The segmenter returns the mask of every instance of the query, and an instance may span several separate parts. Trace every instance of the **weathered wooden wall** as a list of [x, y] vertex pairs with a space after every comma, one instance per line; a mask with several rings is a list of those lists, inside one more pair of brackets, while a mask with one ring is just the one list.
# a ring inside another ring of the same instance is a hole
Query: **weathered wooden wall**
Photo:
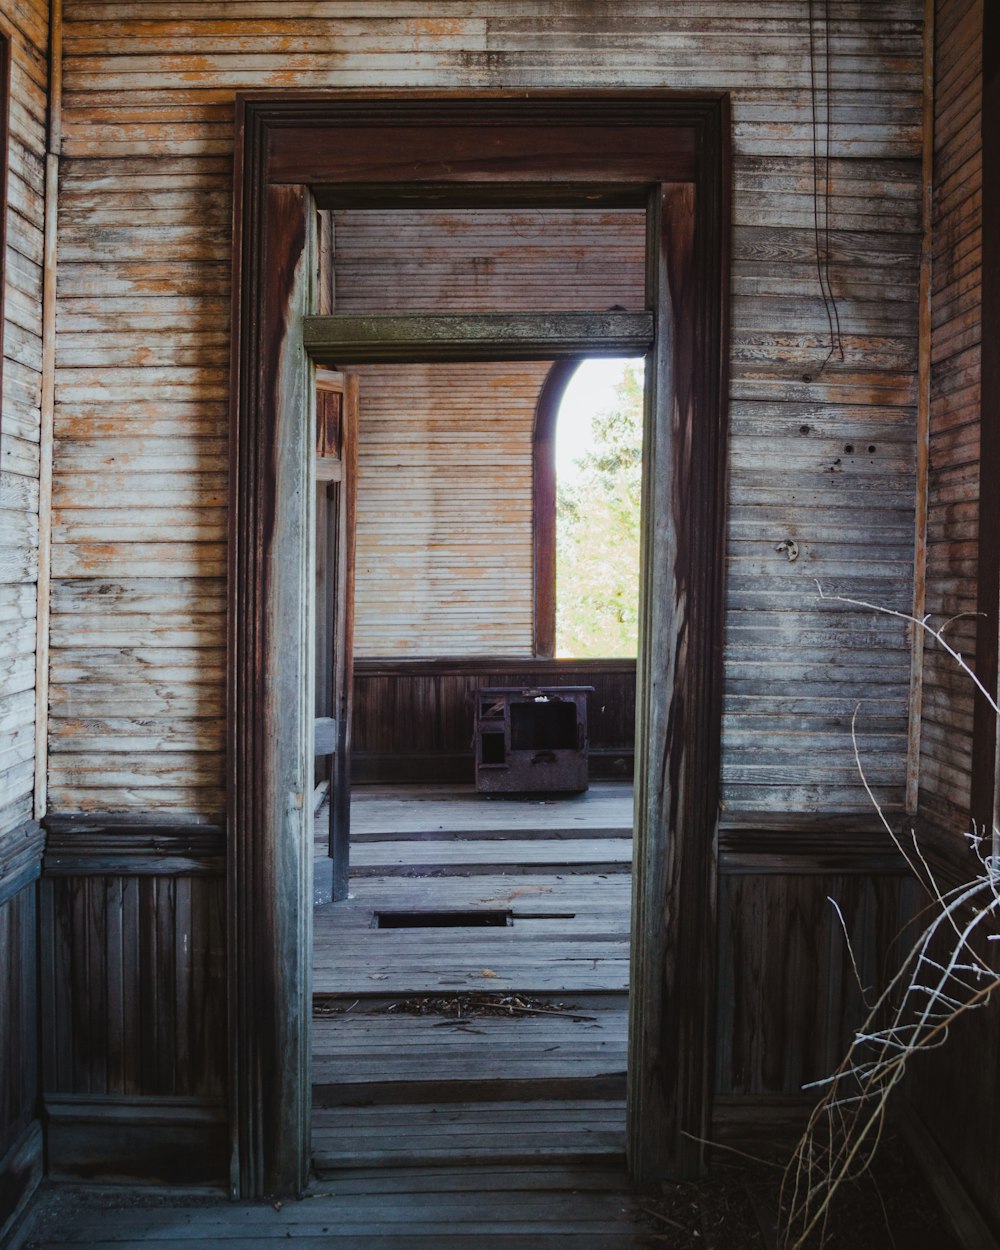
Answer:
[[14, 1224], [42, 1175], [42, 1136], [39, 1116], [37, 902], [43, 839], [34, 819], [35, 769], [37, 596], [41, 459], [42, 296], [45, 211], [45, 166], [48, 96], [48, 4], [42, 0], [3, 5], [0, 30], [10, 41], [8, 193], [2, 336], [3, 391], [0, 403], [0, 1241]]
[[[204, 0], [66, 0], [65, 121], [61, 171], [50, 800], [53, 811], [216, 817], [222, 812], [223, 571], [233, 95], [238, 88], [660, 86], [733, 92], [732, 426], [724, 764], [727, 809], [761, 812], [764, 835], [741, 842], [741, 872], [767, 874], [782, 813], [865, 811], [847, 730], [857, 699], [863, 699], [862, 739], [878, 794], [893, 808], [903, 802], [910, 656], [902, 627], [816, 598], [815, 586], [907, 610], [911, 596], [917, 266], [920, 240], [921, 7], [917, 0], [832, 0], [831, 273], [844, 333], [845, 360], [828, 363], [828, 319], [817, 289], [807, 8], [798, 0], [650, 0], [435, 4], [396, 0], [361, 8], [333, 0], [264, 0], [223, 8]], [[780, 1051], [786, 1016], [778, 990], [737, 1035], [719, 1039], [733, 1066], [719, 1086], [759, 1099], [788, 1091], [803, 1065]], [[100, 873], [82, 846], [65, 881], [47, 880], [49, 928], [74, 925], [74, 899], [115, 897], [119, 879], [146, 875], [138, 866]], [[755, 934], [754, 907], [804, 906], [772, 880], [724, 887], [729, 933]], [[67, 1053], [98, 1055], [110, 1036], [110, 1013], [80, 1020], [66, 1007], [51, 1018]], [[84, 1161], [101, 1123], [84, 1105], [60, 1161], [66, 1171]], [[735, 986], [785, 949], [781, 932], [766, 930], [770, 954], [731, 945]], [[51, 1088], [53, 1107], [92, 1099], [89, 1073], [70, 1064]], [[816, 900], [838, 873], [814, 858], [821, 831], [792, 857], [817, 882], [796, 888]], [[764, 1079], [745, 1085], [747, 1030], [769, 1059]], [[826, 948], [799, 961], [823, 994], [831, 959]], [[165, 995], [174, 983], [169, 942], [152, 957]], [[147, 1084], [134, 1096], [148, 1120], [164, 1090]], [[139, 889], [140, 911], [156, 928], [154, 901]], [[207, 924], [200, 929], [217, 955], [222, 938]], [[137, 842], [136, 856], [154, 864], [159, 853]], [[864, 872], [887, 867], [863, 855]], [[797, 561], [778, 547], [796, 541]]]
[[635, 728], [635, 662], [626, 660], [542, 661], [470, 658], [433, 661], [359, 661], [355, 665], [352, 772], [355, 781], [472, 782], [474, 774], [473, 730], [474, 712], [473, 691], [483, 686], [593, 685], [588, 711], [591, 778], [628, 778], [632, 777]]
[[[929, 438], [927, 608], [938, 621], [984, 609], [995, 640], [997, 602], [980, 596], [979, 578], [989, 585], [991, 561], [997, 561], [994, 487], [996, 435], [987, 425], [996, 415], [981, 387], [985, 372], [982, 348], [990, 282], [995, 318], [1000, 277], [984, 269], [984, 244], [989, 230], [998, 231], [996, 42], [1000, 28], [993, 13], [992, 52], [985, 27], [991, 19], [989, 0], [938, 0], [935, 6], [931, 386]], [[1000, 1095], [996, 1065], [991, 1062], [1000, 1038], [1000, 1003], [992, 1002], [987, 1010], [971, 1013], [952, 1030], [944, 1047], [915, 1064], [908, 1092], [915, 1128], [933, 1166], [957, 1192], [964, 1190], [995, 1236], [1000, 1239], [1000, 1134], [993, 1110]], [[976, 784], [994, 792], [997, 784], [991, 742], [983, 761], [981, 744], [973, 745], [985, 722], [974, 715], [973, 686], [948, 655], [932, 644], [926, 652], [920, 783], [920, 812], [925, 851], [942, 891], [967, 883], [977, 867], [963, 835], [971, 831]], [[981, 663], [984, 680], [991, 685], [989, 656], [977, 652], [977, 620], [968, 616], [948, 626], [948, 637], [966, 659]], [[993, 102], [990, 122], [985, 121], [984, 58], [993, 55]], [[984, 156], [984, 128], [993, 126], [993, 169]], [[985, 942], [979, 954], [997, 966]], [[993, 794], [985, 802], [987, 821]]]
[[[532, 439], [535, 405], [549, 366], [542, 363], [492, 366], [368, 367], [363, 369], [359, 482], [356, 653], [361, 656], [531, 655], [533, 647]], [[640, 211], [342, 211], [333, 212], [334, 307], [341, 313], [642, 308], [644, 299], [644, 218]]]
[[533, 643], [532, 442], [535, 406], [549, 366], [546, 362], [367, 366], [357, 369], [361, 389], [356, 566], [355, 647], [357, 656], [531, 655]]
[[33, 816], [34, 770], [36, 592], [38, 541], [42, 342], [42, 281], [47, 103], [48, 4], [33, 0], [3, 11], [3, 30], [10, 34], [12, 57], [9, 150], [7, 237], [3, 338], [3, 391], [0, 424], [0, 720], [0, 833]]
[[[831, 182], [832, 268], [847, 356], [817, 374], [827, 354], [827, 324], [815, 274], [807, 20], [802, 6], [781, 0], [738, 9], [718, 0], [631, 8], [521, 5], [498, 16], [487, 3], [351, 16], [338, 4], [267, 6], [220, 19], [211, 5], [125, 4], [71, 0], [66, 9], [66, 124], [61, 188], [60, 317], [57, 435], [52, 806], [63, 811], [114, 808], [217, 812], [221, 803], [221, 605], [231, 117], [235, 89], [334, 86], [662, 85], [732, 90], [734, 106], [734, 322], [726, 778], [727, 804], [764, 810], [864, 808], [846, 729], [855, 702], [864, 699], [863, 738], [879, 794], [898, 806], [903, 788], [909, 661], [903, 629], [816, 601], [814, 576], [828, 589], [905, 609], [910, 601], [913, 429], [920, 150], [920, 11], [914, 0], [871, 7], [849, 0], [832, 5], [833, 116]], [[774, 548], [791, 537], [800, 548], [794, 564]]]
[[[982, 0], [938, 3], [935, 48], [931, 391], [928, 502], [927, 609], [938, 623], [976, 610], [979, 478], [981, 255], [981, 196]], [[942, 649], [929, 644], [925, 657], [920, 772], [920, 809], [922, 814], [960, 835], [969, 828], [974, 687]], [[970, 661], [975, 659], [976, 621], [971, 615], [948, 626], [948, 638]]]
[[41, 894], [42, 1008], [42, 1078], [48, 1135], [47, 1156], [51, 1174], [122, 1179], [139, 1177], [175, 1183], [223, 1182], [226, 1173], [224, 895], [222, 831], [216, 827], [133, 827], [51, 821]]

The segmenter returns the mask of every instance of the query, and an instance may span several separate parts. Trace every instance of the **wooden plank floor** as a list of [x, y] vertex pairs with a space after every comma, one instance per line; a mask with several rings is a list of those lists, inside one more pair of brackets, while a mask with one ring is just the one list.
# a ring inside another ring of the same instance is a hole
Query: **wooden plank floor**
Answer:
[[595, 782], [584, 794], [546, 797], [529, 796], [479, 795], [471, 785], [406, 787], [381, 785], [355, 787], [352, 797], [351, 821], [353, 838], [368, 833], [409, 833], [457, 830], [522, 829], [539, 836], [550, 836], [553, 831], [586, 828], [632, 829], [632, 788], [627, 782]]
[[617, 1169], [537, 1162], [529, 1166], [484, 1166], [358, 1169], [317, 1180], [302, 1200], [273, 1204], [228, 1203], [223, 1199], [141, 1191], [103, 1190], [93, 1187], [51, 1187], [43, 1196], [24, 1250], [47, 1250], [55, 1246], [86, 1245], [95, 1250], [119, 1250], [156, 1245], [205, 1250], [219, 1246], [256, 1250], [292, 1240], [304, 1250], [524, 1250], [637, 1250], [664, 1243], [662, 1235], [651, 1238], [639, 1203], [629, 1195], [624, 1175]]
[[[490, 1161], [499, 1166], [538, 1160], [623, 1161], [632, 801], [630, 786], [606, 782], [582, 796], [554, 800], [487, 798], [466, 787], [358, 787], [352, 805], [351, 898], [317, 908], [314, 917], [314, 1167], [324, 1177], [347, 1168]], [[510, 911], [511, 923], [506, 927], [373, 928], [377, 912], [402, 911]], [[460, 1020], [444, 1006], [456, 996], [525, 995], [542, 1013], [518, 1011], [500, 1018], [466, 1006]], [[325, 831], [325, 811], [317, 819], [318, 840]]]
[[439, 1105], [459, 1101], [534, 1100], [560, 1098], [624, 1099], [627, 1039], [627, 1008], [624, 994], [585, 999], [575, 995], [573, 1011], [554, 1005], [550, 1014], [494, 1018], [475, 1015], [460, 1019], [437, 1012], [417, 1017], [392, 1013], [393, 1003], [360, 1004], [349, 1016], [318, 1016], [314, 1022], [313, 1095], [316, 1108], [348, 1107], [357, 1109], [390, 1103]]
[[422, 1166], [445, 1162], [464, 1164], [486, 1162], [507, 1165], [559, 1158], [562, 1163], [597, 1161], [620, 1167], [623, 1163], [624, 1099], [550, 1099], [527, 1102], [467, 1102], [440, 1105], [406, 1104], [362, 1109], [347, 1108], [315, 1109], [313, 1124], [314, 1171], [322, 1177], [349, 1167], [410, 1165], [417, 1156]]
[[[627, 990], [632, 802], [630, 785], [601, 783], [582, 796], [542, 801], [477, 796], [470, 787], [410, 789], [411, 799], [400, 797], [400, 787], [358, 787], [352, 805], [352, 899], [318, 908], [314, 915], [314, 990], [320, 995], [425, 994], [473, 987], [547, 993]], [[448, 910], [512, 908], [516, 915], [509, 929], [373, 929], [373, 915], [380, 910]], [[325, 829], [325, 809], [316, 818], [320, 837]], [[601, 836], [570, 837], [582, 827]]]

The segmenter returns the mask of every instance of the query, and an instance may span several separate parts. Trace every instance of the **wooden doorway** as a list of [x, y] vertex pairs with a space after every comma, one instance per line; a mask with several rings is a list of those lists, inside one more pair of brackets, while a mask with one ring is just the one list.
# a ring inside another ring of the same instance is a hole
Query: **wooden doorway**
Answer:
[[418, 97], [402, 94], [245, 98], [239, 102], [232, 423], [229, 716], [229, 945], [232, 1189], [246, 1197], [302, 1189], [309, 1161], [310, 1039], [312, 676], [309, 670], [311, 511], [308, 500], [313, 361], [386, 359], [386, 327], [375, 318], [317, 317], [315, 207], [350, 204], [645, 206], [647, 219], [647, 311], [643, 323], [627, 314], [562, 314], [532, 321], [435, 318], [395, 329], [389, 359], [481, 359], [530, 351], [538, 358], [585, 353], [603, 337], [642, 351], [652, 341], [645, 413], [644, 542], [637, 735], [636, 843], [629, 1104], [629, 1163], [638, 1181], [698, 1172], [710, 1109], [715, 961], [715, 841], [718, 801], [725, 444], [726, 98], [627, 92]]

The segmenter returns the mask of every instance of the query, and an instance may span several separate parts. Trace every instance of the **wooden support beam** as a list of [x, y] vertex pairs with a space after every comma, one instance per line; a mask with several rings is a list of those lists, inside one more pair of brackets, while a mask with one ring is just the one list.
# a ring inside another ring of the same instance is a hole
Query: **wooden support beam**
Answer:
[[330, 315], [305, 317], [303, 324], [304, 346], [314, 360], [323, 363], [382, 363], [439, 360], [457, 361], [558, 359], [569, 356], [643, 355], [652, 345], [655, 330], [653, 312], [637, 312], [552, 312], [501, 314]]

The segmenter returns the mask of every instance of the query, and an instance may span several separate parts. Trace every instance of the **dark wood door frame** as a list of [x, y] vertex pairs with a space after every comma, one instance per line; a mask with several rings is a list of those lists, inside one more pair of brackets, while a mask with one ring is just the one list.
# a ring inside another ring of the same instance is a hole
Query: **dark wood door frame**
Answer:
[[653, 91], [537, 93], [351, 92], [239, 98], [237, 110], [232, 371], [228, 703], [228, 954], [232, 1192], [245, 1197], [298, 1192], [308, 1180], [310, 1123], [312, 713], [310, 659], [311, 440], [312, 364], [304, 343], [304, 319], [319, 310], [315, 208], [334, 206], [644, 206], [647, 211], [647, 307], [656, 321], [646, 390], [643, 549], [636, 766], [636, 835], [629, 1083], [629, 1163], [639, 1182], [698, 1173], [710, 1117], [715, 1003], [715, 884], [720, 736], [726, 422], [726, 287], [728, 276], [728, 111], [726, 97]]

